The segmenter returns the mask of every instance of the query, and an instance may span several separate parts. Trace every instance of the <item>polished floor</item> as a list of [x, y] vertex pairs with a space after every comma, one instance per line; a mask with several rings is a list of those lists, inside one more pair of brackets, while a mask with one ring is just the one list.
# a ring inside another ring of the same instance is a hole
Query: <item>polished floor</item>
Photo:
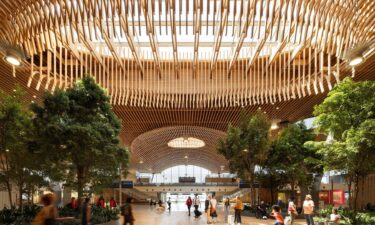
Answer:
[[[157, 207], [151, 207], [147, 205], [133, 205], [133, 211], [135, 218], [135, 225], [202, 225], [207, 224], [207, 219], [205, 215], [202, 215], [199, 219], [194, 218], [193, 214], [189, 217], [185, 204], [172, 204], [172, 212], [164, 211], [159, 211]], [[242, 225], [271, 225], [275, 222], [271, 219], [265, 220], [259, 220], [252, 217], [242, 217]], [[218, 220], [217, 225], [222, 225], [226, 224], [223, 217], [224, 213], [222, 207], [219, 207], [218, 212]], [[293, 225], [305, 225], [304, 220], [299, 220]], [[233, 215], [234, 211], [231, 211], [230, 215]], [[123, 225], [122, 221], [120, 224]]]

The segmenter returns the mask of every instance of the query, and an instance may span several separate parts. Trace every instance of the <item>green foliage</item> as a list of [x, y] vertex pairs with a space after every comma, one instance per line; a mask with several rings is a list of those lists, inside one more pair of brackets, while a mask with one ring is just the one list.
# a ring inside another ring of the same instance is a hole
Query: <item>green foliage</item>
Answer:
[[5, 208], [2, 210], [0, 210], [0, 224], [5, 225], [27, 225], [31, 224], [32, 221], [41, 208], [40, 206], [32, 205], [25, 205], [20, 208], [16, 208], [14, 207], [7, 209], [9, 208]]
[[307, 129], [304, 123], [300, 123], [296, 124], [292, 124], [283, 130], [281, 132], [277, 140], [273, 142], [270, 152], [269, 160], [268, 164], [274, 164], [273, 170], [282, 171], [284, 174], [288, 183], [305, 187], [309, 186], [312, 182], [312, 173], [322, 173], [322, 167], [316, 164], [315, 161], [320, 161], [320, 156], [314, 151], [305, 147], [303, 143], [314, 140], [315, 136], [312, 131]]
[[[361, 82], [354, 82], [348, 78], [332, 89], [329, 93], [324, 102], [315, 107], [314, 113], [316, 116], [316, 123], [319, 130], [327, 133], [333, 134], [334, 138], [331, 142], [307, 142], [305, 146], [315, 151], [324, 158], [319, 162], [327, 170], [336, 170], [344, 172], [350, 191], [352, 183], [354, 185], [355, 199], [349, 203], [354, 203], [354, 210], [357, 207], [358, 183], [366, 177], [371, 172], [375, 166], [375, 82], [371, 81]], [[350, 197], [352, 200], [352, 195], [350, 192]]]
[[120, 163], [126, 168], [128, 160], [128, 151], [119, 147], [119, 133], [121, 128], [121, 124], [119, 120], [112, 110], [108, 97], [103, 89], [99, 87], [91, 77], [87, 76], [66, 91], [62, 90], [57, 90], [53, 93], [46, 93], [43, 101], [43, 105], [33, 105], [32, 108], [35, 114], [34, 122], [38, 139], [36, 141], [37, 151], [45, 160], [48, 164], [47, 171], [49, 176], [53, 179], [65, 182], [65, 186], [70, 186], [78, 190], [79, 201], [83, 195], [84, 190], [93, 190], [93, 188], [103, 186], [108, 184], [118, 176], [118, 168]]
[[92, 208], [92, 224], [99, 224], [111, 221], [112, 220], [118, 220], [119, 218], [118, 216], [120, 212], [119, 210], [115, 208], [111, 209], [107, 207], [106, 208], [102, 208], [95, 205], [93, 205]]
[[[258, 112], [254, 115], [244, 115], [242, 119], [239, 127], [235, 127], [230, 124], [227, 131], [227, 136], [224, 140], [220, 140], [217, 147], [217, 151], [225, 157], [229, 162], [229, 166], [230, 170], [244, 180], [250, 181], [254, 181], [254, 174], [255, 166], [261, 164], [266, 158], [269, 145], [269, 131], [270, 125], [268, 120], [262, 113]], [[244, 151], [245, 148], [248, 151]]]
[[371, 81], [359, 82], [353, 82], [350, 78], [346, 78], [329, 92], [326, 99], [319, 105], [314, 108], [314, 113], [316, 117], [315, 123], [318, 125], [318, 129], [327, 133], [333, 133], [336, 140], [340, 140], [344, 138], [344, 133], [350, 129], [359, 127], [366, 119], [375, 119], [375, 82]]
[[13, 202], [11, 198], [12, 185], [16, 186], [18, 190], [18, 196], [21, 198], [25, 190], [43, 186], [48, 184], [43, 178], [43, 174], [40, 170], [37, 156], [29, 151], [29, 144], [33, 138], [33, 134], [32, 113], [23, 102], [22, 100], [24, 93], [18, 86], [11, 95], [6, 94], [0, 91], [0, 156], [0, 183], [9, 191], [9, 202]]
[[79, 210], [80, 209], [72, 209], [71, 207], [65, 206], [61, 208], [59, 208], [59, 216], [62, 217], [71, 217], [78, 218], [80, 213]]

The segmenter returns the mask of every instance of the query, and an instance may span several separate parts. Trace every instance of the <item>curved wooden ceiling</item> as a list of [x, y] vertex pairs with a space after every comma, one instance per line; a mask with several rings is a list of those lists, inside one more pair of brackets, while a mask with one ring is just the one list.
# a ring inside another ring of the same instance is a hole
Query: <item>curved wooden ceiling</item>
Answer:
[[[148, 172], [150, 170], [153, 172], [160, 172], [172, 166], [179, 165], [195, 165], [200, 166], [214, 172], [221, 172], [221, 166], [224, 166], [225, 170], [228, 172], [227, 163], [224, 157], [214, 152], [219, 139], [225, 137], [225, 133], [217, 130], [204, 127], [192, 126], [172, 126], [155, 129], [140, 135], [132, 142], [131, 146], [132, 166], [140, 171]], [[201, 140], [205, 142], [205, 146], [200, 148], [193, 148], [171, 148], [166, 144], [171, 140], [180, 137], [193, 137]], [[140, 163], [141, 160], [144, 163]]]
[[[197, 135], [212, 142], [201, 157], [194, 154], [188, 156], [190, 161], [215, 171], [225, 161], [216, 155], [213, 142], [227, 129], [228, 123], [238, 124], [241, 111], [253, 112], [259, 109], [276, 121], [294, 121], [311, 115], [314, 105], [320, 103], [333, 85], [352, 73], [341, 57], [347, 50], [365, 43], [374, 45], [375, 31], [375, 1], [363, 0], [220, 0], [203, 1], [199, 0], [39, 0], [2, 0], [0, 4], [0, 40], [23, 47], [31, 57], [15, 70], [0, 59], [0, 88], [10, 93], [18, 83], [28, 91], [25, 101], [39, 101], [43, 91], [69, 87], [76, 80], [87, 74], [92, 75], [100, 85], [108, 90], [115, 112], [123, 121], [122, 139], [124, 144], [131, 147], [133, 154], [132, 165], [137, 168], [159, 170], [184, 161], [183, 155], [171, 152], [163, 147], [170, 138], [187, 131], [186, 135]], [[375, 79], [375, 55], [368, 55], [365, 63], [357, 68], [355, 80]], [[151, 143], [144, 144], [143, 139], [155, 142], [159, 148], [154, 148]], [[141, 168], [137, 164], [141, 156], [144, 162]]]

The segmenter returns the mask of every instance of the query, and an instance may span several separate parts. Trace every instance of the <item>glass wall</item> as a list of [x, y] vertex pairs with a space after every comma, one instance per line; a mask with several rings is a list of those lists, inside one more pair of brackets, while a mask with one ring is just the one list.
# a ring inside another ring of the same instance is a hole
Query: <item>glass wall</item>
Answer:
[[178, 183], [179, 179], [179, 177], [195, 177], [195, 182], [198, 183], [204, 183], [207, 176], [212, 176], [213, 174], [208, 170], [204, 168], [198, 166], [190, 165], [178, 165], [180, 166], [175, 166], [167, 169], [163, 171], [160, 173], [155, 174], [151, 173], [139, 173], [136, 175], [140, 178], [149, 178], [151, 183]]

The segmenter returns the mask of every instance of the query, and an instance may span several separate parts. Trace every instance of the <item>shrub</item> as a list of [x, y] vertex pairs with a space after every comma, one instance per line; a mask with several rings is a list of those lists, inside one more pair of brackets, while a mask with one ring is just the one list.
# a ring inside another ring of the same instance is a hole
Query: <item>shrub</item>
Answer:
[[111, 209], [107, 207], [106, 208], [102, 208], [95, 205], [93, 205], [92, 208], [92, 224], [99, 224], [108, 222], [112, 220], [116, 220], [119, 218], [118, 216], [120, 212], [119, 211], [117, 208]]
[[25, 205], [21, 208], [17, 208], [13, 207], [8, 209], [9, 208], [4, 208], [4, 209], [0, 211], [0, 224], [5, 225], [27, 225], [31, 224], [32, 221], [41, 208], [40, 206], [34, 205]]

